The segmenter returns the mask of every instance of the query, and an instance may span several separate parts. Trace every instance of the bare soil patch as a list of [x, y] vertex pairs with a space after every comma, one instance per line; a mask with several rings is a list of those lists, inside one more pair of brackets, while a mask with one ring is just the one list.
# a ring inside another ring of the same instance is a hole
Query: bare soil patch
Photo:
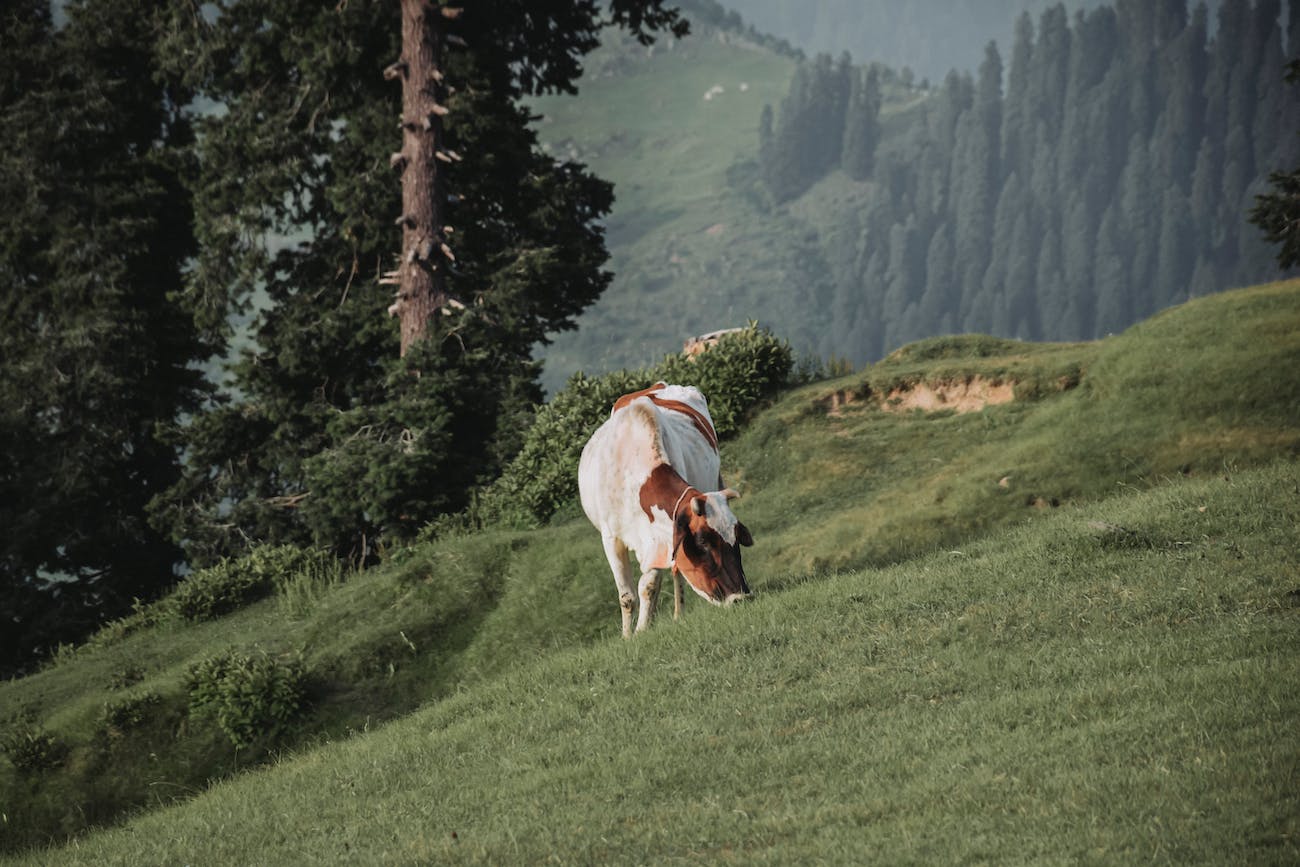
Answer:
[[978, 375], [962, 378], [920, 383], [892, 388], [887, 394], [877, 393], [864, 384], [856, 388], [840, 389], [820, 399], [819, 403], [830, 417], [841, 417], [847, 407], [872, 399], [881, 410], [892, 412], [953, 410], [958, 414], [981, 410], [986, 406], [1006, 403], [1015, 399], [1015, 381], [991, 379]]
[[928, 412], [951, 410], [959, 414], [981, 410], [987, 406], [1007, 403], [1015, 399], [1015, 383], [1011, 381], [992, 380], [976, 375], [963, 379], [949, 380], [894, 388], [881, 400], [881, 409], [892, 412], [919, 410]]

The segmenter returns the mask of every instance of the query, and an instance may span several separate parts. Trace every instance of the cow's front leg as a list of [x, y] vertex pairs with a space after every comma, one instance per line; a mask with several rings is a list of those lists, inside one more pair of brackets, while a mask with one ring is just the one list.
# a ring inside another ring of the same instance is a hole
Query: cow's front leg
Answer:
[[649, 626], [653, 618], [659, 590], [659, 571], [655, 569], [649, 569], [642, 574], [639, 584], [640, 609], [636, 631], [641, 633]]
[[679, 575], [677, 569], [672, 570], [674, 601], [673, 620], [679, 619], [681, 613], [683, 602], [683, 593], [682, 580]]
[[616, 582], [622, 618], [622, 634], [624, 638], [631, 638], [632, 611], [636, 601], [631, 580], [631, 569], [628, 559], [628, 549], [620, 539], [611, 535], [602, 536], [605, 553]]

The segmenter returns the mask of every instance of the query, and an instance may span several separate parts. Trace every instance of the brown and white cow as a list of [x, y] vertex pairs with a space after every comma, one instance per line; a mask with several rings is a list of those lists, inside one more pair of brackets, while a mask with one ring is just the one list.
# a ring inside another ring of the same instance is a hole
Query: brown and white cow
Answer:
[[[716, 433], [703, 395], [697, 388], [661, 383], [618, 399], [608, 420], [594, 433], [582, 452], [579, 470], [580, 497], [586, 515], [601, 533], [604, 549], [618, 589], [624, 638], [630, 636], [633, 607], [640, 601], [636, 632], [644, 631], [652, 619], [659, 588], [659, 569], [672, 569], [675, 619], [680, 613], [682, 598], [680, 574], [700, 596], [715, 604], [728, 604], [751, 595], [743, 571], [739, 546], [753, 545], [749, 531], [737, 520], [728, 503], [738, 494], [722, 485]], [[634, 594], [628, 551], [635, 552], [642, 574]]]

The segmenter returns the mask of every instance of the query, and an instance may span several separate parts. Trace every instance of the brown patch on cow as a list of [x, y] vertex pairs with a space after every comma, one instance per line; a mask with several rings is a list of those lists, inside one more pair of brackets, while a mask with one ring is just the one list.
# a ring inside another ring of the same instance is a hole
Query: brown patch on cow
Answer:
[[690, 487], [670, 464], [665, 462], [658, 465], [653, 469], [641, 487], [639, 495], [639, 502], [647, 517], [653, 522], [654, 516], [651, 508], [658, 506], [670, 519], [674, 518], [674, 508], [678, 503], [684, 490]]
[[611, 411], [611, 414], [625, 407], [633, 401], [641, 397], [650, 396], [656, 392], [660, 391], [667, 387], [667, 384], [661, 381], [647, 388], [619, 397], [615, 402]]
[[645, 389], [617, 398], [611, 412], [616, 412], [642, 397], [648, 398], [659, 408], [688, 415], [697, 430], [707, 441], [714, 452], [718, 452], [718, 437], [710, 421], [698, 410], [684, 402], [660, 398], [657, 393], [667, 387], [665, 383], [660, 382]]
[[1015, 399], [1015, 382], [989, 379], [976, 375], [962, 379], [956, 379], [894, 387], [883, 398], [880, 405], [883, 410], [890, 412], [900, 412], [914, 410], [930, 412], [942, 410], [952, 410], [959, 414], [982, 410], [987, 406], [1005, 404]]

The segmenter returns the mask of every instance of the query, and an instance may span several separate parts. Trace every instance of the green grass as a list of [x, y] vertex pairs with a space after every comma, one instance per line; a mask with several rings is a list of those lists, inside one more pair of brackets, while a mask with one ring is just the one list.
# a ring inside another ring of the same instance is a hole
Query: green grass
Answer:
[[569, 862], [906, 863], [1089, 861], [1284, 863], [1300, 857], [1300, 765], [1297, 608], [1300, 468], [1293, 461], [1223, 479], [1181, 480], [1067, 512], [951, 553], [802, 584], [731, 611], [695, 609], [683, 621], [626, 644], [615, 640], [553, 654], [351, 741], [323, 746], [214, 789], [196, 800], [31, 858], [42, 864], [237, 863], [514, 863]]
[[[1096, 344], [1033, 345], [973, 336], [922, 341], [857, 374], [790, 392], [724, 447], [724, 475], [744, 496], [734, 506], [758, 540], [745, 559], [757, 603], [723, 612], [689, 602], [685, 618], [626, 645], [619, 642], [616, 598], [595, 532], [579, 517], [538, 532], [490, 531], [397, 551], [383, 567], [351, 575], [324, 570], [276, 584], [275, 594], [213, 621], [118, 624], [34, 676], [0, 684], [1, 728], [52, 745], [53, 766], [24, 771], [0, 759], [0, 850], [11, 852], [193, 797], [232, 774], [186, 806], [142, 815], [121, 832], [95, 833], [49, 859], [137, 863], [209, 861], [400, 860], [622, 860], [791, 860], [800, 851], [833, 861], [1015, 860], [1286, 860], [1296, 853], [1295, 590], [1300, 589], [1295, 524], [1300, 508], [1300, 280], [1202, 298]], [[302, 660], [310, 702], [293, 735], [236, 751], [209, 722], [189, 716], [182, 678], [193, 662], [233, 649]], [[897, 384], [977, 375], [1016, 382], [1017, 401], [968, 414], [883, 413], [872, 398]], [[833, 394], [860, 398], [829, 414]]]

